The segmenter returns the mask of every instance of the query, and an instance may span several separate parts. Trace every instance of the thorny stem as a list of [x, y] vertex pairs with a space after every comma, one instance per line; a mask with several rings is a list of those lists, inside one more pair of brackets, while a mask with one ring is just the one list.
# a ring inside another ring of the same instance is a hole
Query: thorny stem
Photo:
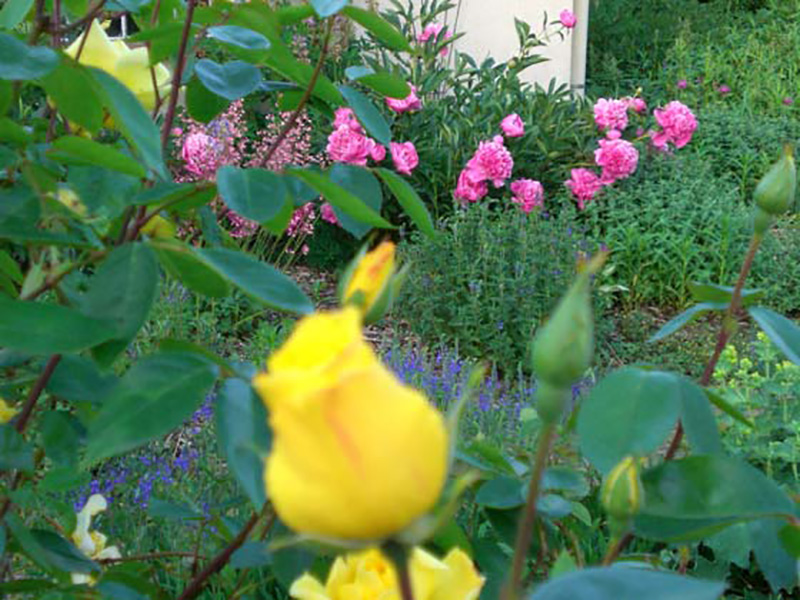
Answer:
[[283, 142], [294, 127], [300, 115], [311, 96], [321, 73], [326, 58], [329, 50], [330, 41], [333, 24], [333, 19], [329, 19], [327, 28], [319, 59], [312, 74], [307, 87], [298, 105], [284, 125], [282, 129], [267, 151], [261, 164], [265, 167]]
[[166, 150], [167, 145], [175, 114], [178, 99], [179, 91], [186, 61], [186, 54], [192, 23], [194, 11], [197, 0], [187, 0], [187, 10], [174, 72], [173, 75], [169, 99], [161, 134], [161, 141], [162, 151]]
[[504, 600], [512, 600], [518, 597], [523, 570], [530, 545], [536, 518], [537, 502], [540, 490], [542, 477], [545, 469], [556, 428], [555, 424], [546, 424], [539, 437], [526, 504], [523, 510], [522, 520], [518, 527], [510, 576], [501, 596]]
[[[763, 238], [762, 234], [754, 234], [732, 294], [731, 300], [722, 323], [715, 348], [700, 380], [700, 385], [704, 387], [709, 385], [720, 357], [728, 342], [735, 332], [736, 328], [736, 318], [741, 306], [741, 295], [747, 277], [752, 267], [753, 261]], [[665, 460], [671, 460], [675, 455], [680, 445], [684, 433], [683, 424], [679, 422], [665, 456]]]

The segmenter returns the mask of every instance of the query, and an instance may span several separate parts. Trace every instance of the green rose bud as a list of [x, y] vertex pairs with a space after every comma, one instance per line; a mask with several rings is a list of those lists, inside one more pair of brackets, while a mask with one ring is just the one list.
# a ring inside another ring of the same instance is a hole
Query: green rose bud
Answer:
[[615, 466], [605, 479], [601, 491], [601, 501], [607, 513], [616, 521], [626, 523], [639, 512], [644, 500], [644, 492], [639, 473], [639, 460], [632, 456], [628, 456]]
[[756, 186], [754, 197], [758, 209], [772, 216], [778, 216], [786, 212], [791, 206], [794, 200], [797, 181], [796, 165], [792, 153], [791, 148], [787, 146], [781, 159], [776, 163], [772, 167]]
[[559, 303], [550, 319], [538, 332], [533, 342], [532, 365], [535, 373], [540, 380], [555, 388], [565, 388], [581, 377], [590, 365], [593, 354], [594, 332], [590, 293], [590, 276], [599, 268], [606, 256], [601, 254], [590, 262], [576, 278], [571, 287]]

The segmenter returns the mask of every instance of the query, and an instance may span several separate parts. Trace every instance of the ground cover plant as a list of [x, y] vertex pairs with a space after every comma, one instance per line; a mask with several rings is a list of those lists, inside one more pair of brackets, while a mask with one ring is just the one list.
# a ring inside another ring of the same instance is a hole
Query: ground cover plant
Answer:
[[[10, 1], [0, 11], [0, 590], [7, 597], [60, 599], [325, 598], [481, 599], [791, 597], [797, 593], [800, 527], [796, 440], [800, 326], [780, 312], [795, 309], [792, 219], [797, 173], [791, 142], [746, 174], [725, 159], [703, 161], [695, 145], [703, 124], [691, 106], [672, 95], [656, 100], [633, 90], [573, 104], [565, 91], [521, 86], [515, 76], [551, 35], [569, 36], [576, 17], [567, 9], [537, 28], [517, 21], [521, 53], [513, 64], [477, 64], [464, 57], [429, 81], [456, 38], [438, 20], [448, 4], [424, 1], [418, 12], [399, 2], [385, 15], [338, 0], [285, 3], [125, 2], [138, 31], [128, 41], [110, 40], [100, 21], [104, 3]], [[649, 355], [635, 344], [624, 360], [612, 360], [613, 323], [651, 301], [681, 312], [649, 328]], [[333, 275], [312, 279], [297, 265], [310, 255], [318, 228], [343, 241], [348, 255]], [[486, 103], [453, 105], [447, 87], [465, 98], [476, 92]], [[464, 136], [434, 133], [426, 122], [453, 123]], [[689, 353], [687, 338], [699, 325], [706, 334]], [[698, 372], [671, 371], [691, 356]], [[412, 333], [401, 339], [402, 315]]]

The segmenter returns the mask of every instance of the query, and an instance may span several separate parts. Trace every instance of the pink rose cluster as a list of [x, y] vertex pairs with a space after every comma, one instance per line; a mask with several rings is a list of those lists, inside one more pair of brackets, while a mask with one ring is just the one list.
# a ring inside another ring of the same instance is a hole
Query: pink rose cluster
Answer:
[[[600, 175], [587, 168], [576, 168], [571, 171], [571, 178], [564, 183], [571, 191], [581, 211], [602, 187], [611, 185], [616, 181], [630, 177], [638, 168], [639, 152], [633, 143], [622, 138], [622, 133], [628, 126], [628, 111], [632, 111], [638, 115], [645, 116], [647, 111], [647, 103], [640, 97], [627, 97], [620, 99], [599, 99], [594, 107], [594, 120], [599, 129], [605, 132], [605, 139], [598, 140], [598, 147], [594, 153], [594, 162], [600, 169]], [[654, 117], [661, 130], [646, 133], [643, 127], [637, 128], [636, 136], [641, 137], [649, 135], [655, 148], [664, 151], [668, 150], [670, 144], [680, 149], [688, 143], [697, 127], [697, 122], [690, 109], [680, 102], [672, 101], [665, 107], [653, 110]]]
[[[417, 41], [422, 44], [426, 44], [431, 40], [435, 41], [450, 40], [453, 36], [451, 32], [446, 30], [446, 26], [442, 24], [434, 23], [426, 26], [418, 36]], [[447, 56], [449, 52], [448, 46], [444, 46], [440, 51], [440, 56]], [[443, 30], [445, 30], [443, 38], [440, 39], [440, 35]]]
[[363, 129], [350, 108], [341, 107], [335, 111], [334, 130], [329, 136], [326, 151], [331, 160], [347, 164], [366, 166], [368, 158], [378, 163], [386, 157], [386, 149], [372, 139], [365, 135]]
[[[484, 198], [489, 192], [489, 182], [496, 188], [504, 186], [507, 180], [511, 178], [514, 165], [512, 154], [505, 145], [503, 136], [498, 135], [489, 140], [480, 142], [478, 148], [460, 173], [454, 195], [457, 200], [463, 203], [474, 203]], [[542, 206], [544, 193], [541, 183], [531, 179], [520, 179], [511, 183], [510, 189], [513, 195], [512, 202], [520, 206], [521, 210], [527, 214]], [[524, 122], [518, 114], [513, 113], [506, 116], [501, 122], [500, 127], [506, 138], [515, 138], [523, 136], [525, 132]]]

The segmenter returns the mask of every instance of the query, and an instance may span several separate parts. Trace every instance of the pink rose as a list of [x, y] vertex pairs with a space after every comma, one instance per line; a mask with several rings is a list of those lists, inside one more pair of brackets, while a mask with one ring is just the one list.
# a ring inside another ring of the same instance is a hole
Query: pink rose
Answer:
[[504, 145], [503, 137], [498, 135], [494, 137], [492, 141], [486, 141], [480, 142], [479, 147], [473, 156], [467, 164], [467, 168], [482, 181], [489, 180], [498, 188], [503, 186], [505, 182], [511, 175], [514, 163], [511, 154]]
[[504, 118], [501, 123], [501, 128], [505, 136], [511, 138], [524, 136], [524, 124], [520, 116], [513, 112]]
[[480, 174], [476, 174], [467, 168], [462, 171], [459, 177], [456, 189], [454, 193], [455, 199], [464, 202], [477, 202], [488, 194], [488, 185], [486, 181], [481, 178]]
[[677, 88], [682, 90], [687, 88], [688, 86], [688, 82], [686, 79], [682, 79], [677, 82]]
[[787, 106], [791, 106], [794, 102], [794, 100], [792, 97], [788, 96], [787, 96], [782, 100], [783, 104]]
[[520, 205], [522, 211], [528, 214], [535, 208], [543, 206], [543, 188], [541, 183], [537, 181], [529, 179], [521, 179], [515, 181], [511, 184], [510, 188], [514, 196], [512, 200], [515, 203]]
[[355, 165], [365, 166], [373, 148], [374, 142], [360, 133], [357, 132], [347, 125], [341, 125], [329, 135], [326, 150], [332, 161]]
[[343, 126], [347, 126], [356, 133], [363, 134], [364, 132], [362, 127], [358, 121], [352, 109], [345, 107], [341, 107], [335, 110], [335, 119], [333, 125], [334, 129], [337, 129]]
[[639, 156], [638, 151], [632, 143], [622, 139], [599, 140], [600, 148], [595, 151], [595, 163], [602, 168], [601, 182], [605, 185], [609, 185], [617, 180], [629, 177], [637, 168]]
[[719, 85], [718, 92], [722, 95], [726, 95], [730, 93], [732, 91], [730, 87], [724, 84], [720, 86]]
[[334, 211], [332, 206], [327, 202], [322, 205], [321, 210], [321, 216], [323, 220], [331, 224], [335, 225], [339, 225], [338, 219]]
[[[445, 25], [439, 24], [428, 24], [418, 36], [417, 40], [421, 43], [426, 43], [430, 40], [439, 41], [440, 33], [445, 29]], [[450, 49], [446, 46], [440, 50], [440, 56], [446, 56]], [[446, 30], [445, 32], [443, 40], [447, 40], [452, 38], [452, 33]]]
[[628, 97], [623, 99], [627, 106], [628, 110], [632, 110], [639, 114], [646, 112], [647, 108], [647, 104], [642, 98], [636, 97]]
[[624, 100], [600, 98], [594, 106], [593, 110], [595, 123], [602, 130], [607, 130], [612, 129], [622, 131], [627, 127], [628, 121], [627, 111], [629, 106]]
[[662, 131], [651, 133], [654, 146], [660, 149], [666, 149], [669, 143], [674, 144], [676, 148], [682, 148], [690, 141], [698, 125], [695, 116], [687, 106], [678, 101], [671, 101], [666, 107], [655, 109], [653, 114]]
[[400, 99], [386, 97], [385, 100], [388, 107], [395, 112], [400, 113], [420, 110], [422, 106], [420, 99], [416, 94], [417, 88], [411, 84], [411, 92], [406, 98]]
[[369, 155], [372, 160], [376, 162], [380, 162], [384, 160], [386, 156], [386, 148], [382, 145], [379, 144], [371, 139], [367, 139], [370, 146]]
[[584, 209], [586, 204], [593, 199], [596, 192], [602, 188], [602, 183], [599, 177], [595, 173], [585, 168], [571, 169], [571, 179], [565, 182], [565, 186], [569, 188], [576, 199], [580, 210]]
[[390, 145], [390, 151], [396, 169], [398, 173], [406, 175], [411, 175], [412, 171], [418, 166], [419, 160], [417, 152], [413, 143], [409, 141], [404, 143], [398, 143], [392, 142]]
[[565, 28], [570, 29], [574, 28], [577, 22], [577, 18], [572, 11], [568, 9], [565, 9], [560, 12], [559, 18], [561, 23]]
[[180, 136], [184, 133], [183, 132], [182, 128], [178, 127], [174, 127], [171, 131], [171, 135], [176, 137]]
[[183, 144], [181, 151], [181, 156], [185, 164], [185, 168], [190, 172], [196, 175], [202, 176], [210, 171], [214, 170], [213, 165], [214, 161], [213, 150], [213, 138], [201, 132], [196, 132], [187, 136]]

